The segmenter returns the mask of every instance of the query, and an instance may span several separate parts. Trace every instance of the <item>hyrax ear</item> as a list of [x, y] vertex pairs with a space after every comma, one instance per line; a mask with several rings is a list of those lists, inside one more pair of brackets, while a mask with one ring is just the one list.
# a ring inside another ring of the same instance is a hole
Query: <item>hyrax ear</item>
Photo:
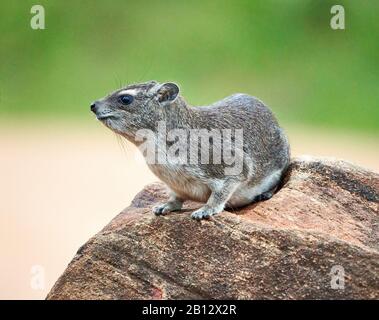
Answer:
[[174, 83], [168, 82], [170, 83], [165, 83], [161, 85], [157, 91], [157, 98], [158, 102], [163, 103], [168, 103], [174, 101], [177, 97], [179, 93], [179, 86]]

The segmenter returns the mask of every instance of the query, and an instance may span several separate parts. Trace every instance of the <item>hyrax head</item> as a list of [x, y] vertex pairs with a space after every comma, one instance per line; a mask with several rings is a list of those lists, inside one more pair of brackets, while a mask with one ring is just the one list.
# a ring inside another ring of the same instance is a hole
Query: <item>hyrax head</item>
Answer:
[[155, 81], [143, 83], [130, 85], [114, 92], [103, 98], [96, 101], [91, 104], [91, 110], [102, 123], [115, 132], [129, 138], [134, 138], [136, 132], [140, 129], [154, 129], [163, 111], [169, 104], [173, 103], [178, 96], [179, 92], [179, 87], [173, 83], [165, 83], [161, 84]]

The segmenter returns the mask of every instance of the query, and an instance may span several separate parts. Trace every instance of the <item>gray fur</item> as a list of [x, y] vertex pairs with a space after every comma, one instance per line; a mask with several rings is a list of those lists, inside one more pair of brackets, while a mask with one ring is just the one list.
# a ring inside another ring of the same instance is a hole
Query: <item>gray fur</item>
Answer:
[[[197, 129], [243, 129], [243, 147], [240, 151], [243, 155], [244, 159], [242, 171], [235, 175], [225, 175], [226, 163], [193, 164], [189, 163], [176, 165], [158, 164], [147, 164], [153, 173], [167, 185], [172, 193], [168, 202], [153, 209], [154, 213], [158, 215], [181, 209], [184, 200], [193, 200], [207, 203], [191, 214], [194, 219], [208, 218], [213, 215], [222, 211], [225, 206], [234, 208], [246, 205], [252, 202], [270, 198], [276, 189], [283, 173], [289, 164], [290, 156], [289, 144], [286, 135], [280, 127], [271, 111], [257, 98], [244, 94], [235, 94], [208, 106], [190, 107], [179, 94], [179, 87], [172, 83], [161, 84], [153, 81], [145, 83], [132, 85], [121, 89], [94, 103], [92, 108], [100, 121], [109, 128], [138, 146], [142, 143], [135, 139], [137, 131], [141, 129], [149, 129], [156, 133], [158, 121], [165, 121], [167, 131], [178, 128], [186, 130]], [[133, 102], [125, 107], [119, 100], [120, 92], [124, 92], [129, 89], [135, 95]], [[161, 150], [162, 145], [157, 143], [157, 150]], [[169, 147], [170, 142], [165, 141]], [[210, 142], [210, 148], [214, 147]]]

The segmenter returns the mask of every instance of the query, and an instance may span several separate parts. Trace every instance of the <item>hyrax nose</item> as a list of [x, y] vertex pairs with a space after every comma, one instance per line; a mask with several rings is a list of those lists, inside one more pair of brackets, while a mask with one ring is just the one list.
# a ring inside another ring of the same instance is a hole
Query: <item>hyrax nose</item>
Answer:
[[97, 111], [98, 106], [97, 106], [96, 102], [93, 102], [90, 107], [92, 112], [96, 113]]

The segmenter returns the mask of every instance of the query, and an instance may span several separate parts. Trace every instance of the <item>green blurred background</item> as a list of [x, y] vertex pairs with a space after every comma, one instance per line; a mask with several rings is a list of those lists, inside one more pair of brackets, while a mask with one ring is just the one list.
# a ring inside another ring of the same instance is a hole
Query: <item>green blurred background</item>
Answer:
[[[192, 104], [207, 104], [235, 92], [245, 92], [260, 98], [271, 106], [283, 124], [307, 125], [354, 130], [375, 133], [379, 132], [379, 40], [378, 1], [337, 1], [346, 8], [346, 30], [334, 30], [330, 29], [331, 7], [336, 1], [289, 0], [285, 1], [147, 1], [96, 1], [92, 0], [70, 1], [45, 0], [31, 1], [1, 1], [0, 94], [0, 118], [7, 120], [53, 118], [93, 120], [89, 112], [89, 103], [124, 84], [154, 79], [160, 81], [175, 81], [181, 85], [183, 96]], [[30, 26], [30, 9], [35, 3], [45, 6], [46, 30], [32, 30]]]

